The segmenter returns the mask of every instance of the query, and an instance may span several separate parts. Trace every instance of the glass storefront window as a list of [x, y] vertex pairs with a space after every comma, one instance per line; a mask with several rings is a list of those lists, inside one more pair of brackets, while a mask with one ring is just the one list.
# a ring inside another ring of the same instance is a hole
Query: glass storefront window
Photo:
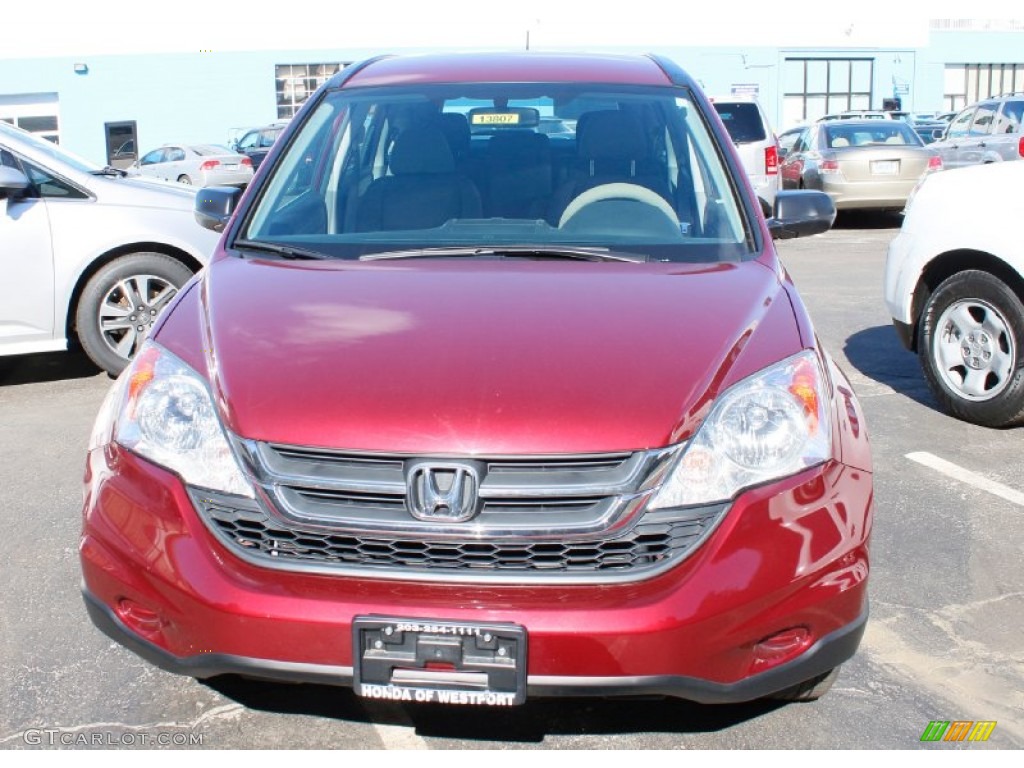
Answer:
[[827, 114], [853, 109], [866, 109], [872, 100], [873, 59], [786, 59], [784, 70], [784, 91], [785, 118], [791, 122], [815, 119]]
[[277, 111], [278, 119], [290, 119], [320, 85], [351, 62], [336, 62], [334, 63], [292, 64], [276, 65], [275, 70], [275, 80]]

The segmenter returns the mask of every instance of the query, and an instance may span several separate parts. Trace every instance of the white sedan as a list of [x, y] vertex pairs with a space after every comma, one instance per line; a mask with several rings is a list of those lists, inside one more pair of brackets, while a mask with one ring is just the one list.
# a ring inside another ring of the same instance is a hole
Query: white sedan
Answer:
[[902, 230], [889, 246], [884, 289], [886, 303], [904, 346], [918, 353], [929, 387], [944, 409], [955, 417], [985, 426], [1002, 427], [1024, 422], [1024, 241], [1020, 235], [1024, 212], [1024, 163], [1002, 163], [957, 169], [927, 176], [908, 203]]
[[0, 121], [0, 355], [66, 350], [69, 341], [77, 341], [97, 365], [115, 375], [129, 362], [161, 312], [190, 277], [206, 263], [216, 247], [218, 236], [196, 224], [193, 211], [196, 192], [181, 185], [125, 176], [122, 170], [98, 167], [64, 152], [52, 143]]
[[248, 157], [218, 145], [199, 144], [195, 145], [166, 145], [151, 151], [142, 156], [136, 165], [138, 174], [198, 187], [213, 186], [234, 186], [245, 187], [253, 179], [253, 163]]

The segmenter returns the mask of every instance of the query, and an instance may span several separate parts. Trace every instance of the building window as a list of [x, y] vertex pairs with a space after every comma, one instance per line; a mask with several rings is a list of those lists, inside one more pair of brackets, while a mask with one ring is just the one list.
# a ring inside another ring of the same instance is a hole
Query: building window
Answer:
[[824, 115], [849, 110], [865, 110], [871, 108], [874, 59], [829, 59], [791, 58], [785, 60], [783, 91], [783, 124], [788, 125], [816, 119]]
[[32, 94], [0, 95], [0, 121], [14, 125], [54, 143], [59, 143], [59, 107], [57, 94]]
[[293, 64], [279, 65], [275, 66], [277, 115], [278, 119], [290, 119], [320, 85], [351, 62], [341, 62], [339, 63]]
[[944, 101], [947, 110], [956, 111], [968, 105], [989, 97], [1007, 94], [1024, 92], [1024, 64], [1017, 63], [991, 64], [956, 64], [946, 65], [945, 72]]

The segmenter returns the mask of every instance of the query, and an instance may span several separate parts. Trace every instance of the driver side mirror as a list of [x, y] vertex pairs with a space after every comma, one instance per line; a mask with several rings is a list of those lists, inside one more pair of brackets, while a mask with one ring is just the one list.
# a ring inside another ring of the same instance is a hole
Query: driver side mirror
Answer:
[[200, 225], [215, 232], [222, 233], [231, 218], [236, 208], [242, 192], [237, 187], [205, 187], [198, 192], [195, 203], [194, 216]]
[[780, 190], [776, 196], [773, 214], [766, 222], [773, 239], [788, 239], [824, 233], [830, 229], [836, 216], [835, 207], [831, 199], [826, 193], [815, 190]]
[[11, 197], [15, 196], [29, 187], [30, 183], [27, 177], [20, 170], [7, 166], [0, 166], [0, 199]]

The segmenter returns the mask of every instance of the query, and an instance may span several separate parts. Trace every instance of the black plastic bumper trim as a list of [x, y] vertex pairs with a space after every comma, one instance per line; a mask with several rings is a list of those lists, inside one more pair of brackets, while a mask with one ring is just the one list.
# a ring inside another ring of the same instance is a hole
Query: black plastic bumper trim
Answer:
[[893, 326], [901, 343], [906, 350], [915, 351], [914, 324], [909, 324], [893, 319]]
[[[868, 614], [867, 609], [856, 621], [822, 638], [799, 657], [780, 666], [731, 684], [681, 676], [588, 677], [534, 676], [528, 678], [528, 697], [600, 697], [662, 695], [708, 704], [740, 703], [768, 696], [825, 673], [851, 658], [857, 650], [866, 627]], [[112, 611], [83, 588], [83, 596], [91, 621], [106, 635], [152, 664], [166, 671], [202, 679], [227, 674], [236, 674], [261, 679], [352, 687], [353, 683], [353, 667], [278, 661], [215, 653], [186, 657], [177, 657], [135, 634], [123, 624]]]
[[83, 588], [83, 596], [89, 616], [97, 628], [109, 637], [155, 666], [169, 672], [202, 679], [228, 674], [235, 674], [269, 680], [350, 686], [353, 682], [353, 667], [279, 661], [215, 653], [184, 657], [178, 657], [133, 633], [112, 611]]
[[852, 658], [858, 648], [866, 627], [868, 615], [866, 611], [854, 622], [822, 638], [800, 656], [787, 663], [731, 684], [681, 676], [606, 677], [594, 678], [531, 676], [528, 682], [528, 696], [574, 696], [605, 697], [631, 695], [661, 695], [684, 699], [704, 704], [722, 704], [746, 702], [765, 697], [797, 685], [827, 672]]

